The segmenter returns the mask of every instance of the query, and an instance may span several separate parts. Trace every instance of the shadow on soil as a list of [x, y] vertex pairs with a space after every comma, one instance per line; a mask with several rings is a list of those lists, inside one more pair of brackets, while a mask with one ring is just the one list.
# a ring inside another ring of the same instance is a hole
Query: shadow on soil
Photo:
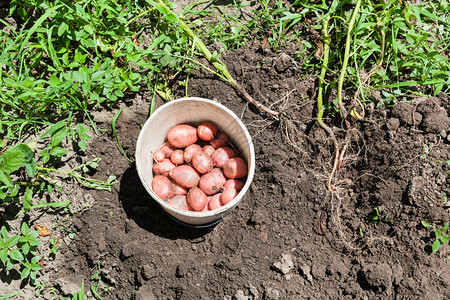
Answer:
[[199, 243], [203, 236], [213, 230], [214, 226], [206, 228], [196, 228], [188, 227], [179, 223], [166, 213], [147, 192], [141, 183], [134, 164], [133, 164], [123, 174], [120, 184], [119, 199], [129, 219], [134, 220], [138, 226], [154, 234], [165, 238], [174, 239], [180, 239], [193, 240], [200, 239]]

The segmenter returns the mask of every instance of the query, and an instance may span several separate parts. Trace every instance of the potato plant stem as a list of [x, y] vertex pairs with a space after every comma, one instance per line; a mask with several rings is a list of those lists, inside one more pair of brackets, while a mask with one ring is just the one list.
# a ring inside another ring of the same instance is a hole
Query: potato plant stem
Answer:
[[109, 186], [112, 185], [107, 182], [90, 178], [85, 177], [72, 170], [70, 171], [62, 170], [53, 168], [49, 168], [38, 166], [36, 166], [36, 170], [49, 172], [53, 172], [66, 174], [74, 178], [78, 181], [82, 183], [83, 180], [95, 184], [97, 184], [105, 186]]
[[362, 0], [357, 0], [355, 7], [348, 25], [348, 29], [345, 47], [344, 57], [341, 71], [338, 82], [338, 105], [342, 115], [345, 120], [347, 116], [347, 112], [343, 104], [342, 94], [342, 90], [344, 81], [346, 74], [347, 69], [348, 61], [350, 57], [350, 46], [352, 38], [352, 34], [356, 18], [359, 12]]
[[194, 45], [202, 52], [205, 57], [226, 79], [232, 86], [245, 100], [254, 105], [259, 109], [275, 117], [279, 116], [279, 112], [273, 110], [265, 106], [251, 97], [246, 91], [232, 76], [229, 72], [225, 64], [218, 60], [216, 58], [209, 50], [199, 37], [187, 26], [187, 24], [171, 11], [169, 7], [161, 0], [157, 0], [157, 4], [162, 8], [163, 8], [169, 17], [166, 19], [170, 20], [175, 19], [177, 24], [181, 27], [188, 37], [192, 39]]
[[330, 40], [329, 36], [328, 29], [329, 18], [325, 18], [323, 21], [322, 35], [323, 49], [323, 58], [320, 76], [319, 75], [318, 89], [317, 104], [318, 112], [317, 119], [319, 123], [323, 128], [327, 127], [323, 121], [322, 117], [324, 112], [323, 101], [323, 93], [325, 76], [328, 65], [329, 57], [330, 44]]
[[328, 17], [323, 20], [322, 27], [323, 57], [321, 71], [319, 78], [318, 87], [317, 106], [318, 112], [317, 116], [317, 120], [320, 125], [330, 136], [333, 142], [335, 149], [335, 156], [333, 168], [328, 180], [327, 186], [328, 190], [332, 190], [331, 182], [339, 160], [339, 146], [336, 138], [332, 129], [324, 123], [323, 118], [324, 109], [323, 104], [323, 93], [325, 77], [326, 71], [328, 67], [330, 47], [329, 27], [329, 23], [330, 17]]

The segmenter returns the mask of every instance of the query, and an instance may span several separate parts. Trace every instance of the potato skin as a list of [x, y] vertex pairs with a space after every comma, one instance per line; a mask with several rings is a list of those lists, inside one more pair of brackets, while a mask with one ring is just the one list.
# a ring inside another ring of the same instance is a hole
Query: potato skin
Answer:
[[153, 153], [153, 157], [155, 161], [160, 162], [165, 158], [165, 153], [161, 150], [160, 149], [158, 150]]
[[179, 149], [176, 150], [175, 149], [171, 155], [170, 159], [173, 164], [178, 165], [182, 164], [184, 161], [184, 151]]
[[230, 158], [223, 166], [223, 168], [225, 176], [231, 179], [241, 178], [246, 176], [248, 171], [248, 167], [247, 164], [242, 158], [238, 157], [233, 157], [235, 158]]
[[214, 154], [215, 148], [213, 146], [209, 145], [205, 145], [202, 149], [202, 151], [209, 155], [210, 156], [212, 156], [213, 152]]
[[220, 132], [215, 138], [210, 141], [210, 145], [211, 145], [216, 149], [218, 148], [227, 146], [229, 144], [229, 140], [228, 135], [224, 132]]
[[172, 184], [168, 178], [164, 176], [160, 175], [158, 175], [153, 178], [152, 184], [152, 188], [155, 193], [156, 194], [163, 200], [167, 200], [175, 195]]
[[217, 133], [217, 127], [214, 123], [210, 122], [205, 122], [201, 124], [200, 124], [197, 129], [197, 133], [199, 138], [205, 141], [209, 141], [212, 140]]
[[175, 126], [171, 128], [167, 134], [167, 138], [170, 144], [178, 148], [184, 148], [190, 145], [195, 143], [198, 140], [197, 131], [195, 127], [185, 124], [181, 124]]
[[184, 158], [185, 162], [190, 163], [191, 163], [193, 155], [197, 152], [202, 151], [202, 148], [197, 144], [192, 144], [185, 148], [184, 153]]
[[222, 205], [222, 203], [220, 201], [221, 193], [216, 193], [218, 194], [213, 195], [210, 200], [209, 199], [208, 206], [209, 210], [213, 210], [221, 207]]
[[215, 150], [211, 157], [215, 166], [220, 168], [221, 167], [231, 158], [235, 157], [236, 155], [235, 151], [232, 149], [228, 147], [222, 147]]
[[175, 166], [168, 158], [164, 158], [161, 162], [155, 162], [153, 165], [153, 171], [158, 175], [163, 175], [167, 176], [168, 174]]
[[213, 195], [221, 190], [226, 180], [221, 170], [217, 168], [216, 168], [212, 170], [212, 171], [201, 176], [199, 183], [199, 188], [207, 195]]
[[223, 187], [224, 191], [226, 189], [231, 189], [229, 188], [236, 189], [238, 191], [240, 191], [243, 187], [245, 183], [242, 181], [238, 179], [228, 179], [225, 183]]
[[163, 144], [159, 150], [161, 150], [164, 154], [166, 158], [170, 158], [174, 150], [176, 150], [176, 147], [175, 147], [168, 142], [167, 142]]
[[196, 211], [202, 211], [205, 207], [207, 205], [208, 201], [206, 194], [201, 190], [197, 187], [192, 187], [189, 191], [187, 195], [187, 202], [190, 207], [191, 207]]
[[193, 209], [188, 205], [186, 196], [184, 195], [176, 195], [174, 196], [168, 200], [168, 203], [174, 207], [179, 209], [189, 211], [193, 211]]
[[196, 170], [190, 166], [188, 165], [181, 165], [173, 168], [169, 174], [169, 177], [173, 179], [175, 183], [176, 183], [181, 186], [187, 188], [192, 188], [197, 186], [199, 182], [200, 178], [200, 176]]
[[202, 151], [198, 151], [200, 152], [196, 152], [192, 158], [192, 163], [195, 169], [200, 173], [204, 174], [209, 172], [213, 169], [214, 165], [211, 157]]
[[176, 195], [184, 195], [188, 193], [187, 188], [184, 187], [174, 182], [172, 182], [173, 189]]
[[237, 195], [238, 194], [237, 190], [233, 189], [226, 189], [228, 190], [224, 190], [221, 195], [220, 200], [223, 205], [225, 205], [232, 201]]

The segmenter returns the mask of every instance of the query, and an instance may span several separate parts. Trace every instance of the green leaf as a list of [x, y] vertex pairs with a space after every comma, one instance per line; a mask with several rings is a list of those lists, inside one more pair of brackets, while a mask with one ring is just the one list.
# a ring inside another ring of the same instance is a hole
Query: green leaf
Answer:
[[12, 247], [16, 245], [20, 238], [20, 236], [13, 236], [11, 237], [6, 240], [6, 245], [11, 248]]
[[25, 168], [30, 177], [34, 177], [37, 173], [36, 168], [36, 162], [34, 158], [34, 153], [33, 151], [28, 145], [24, 144], [20, 144], [15, 148], [23, 152], [24, 157], [23, 164]]
[[84, 152], [86, 151], [87, 147], [87, 141], [84, 139], [78, 142], [78, 144], [79, 148]]
[[38, 239], [34, 237], [30, 237], [29, 240], [29, 244], [32, 246], [39, 246], [41, 243]]
[[421, 223], [424, 227], [428, 227], [431, 226], [429, 222], [425, 221], [422, 221]]
[[22, 235], [27, 236], [30, 232], [29, 225], [28, 227], [27, 223], [23, 222], [21, 226], [21, 231]]
[[84, 25], [84, 27], [85, 31], [89, 33], [91, 36], [94, 32], [94, 30], [92, 26], [88, 24]]
[[50, 155], [54, 156], [59, 157], [65, 156], [68, 152], [69, 151], [61, 147], [56, 147], [54, 148], [50, 151]]
[[440, 230], [437, 228], [435, 228], [435, 232], [436, 238], [439, 238], [440, 237], [442, 233], [441, 230]]
[[60, 121], [51, 126], [40, 138], [42, 139], [48, 136], [50, 136], [54, 134], [57, 131], [66, 126], [66, 122], [67, 121], [64, 120]]
[[24, 157], [22, 152], [13, 148], [8, 148], [2, 157], [3, 158], [2, 165], [3, 172], [4, 172], [9, 175], [11, 173], [17, 170], [21, 167]]
[[36, 256], [31, 259], [31, 264], [33, 265], [38, 264], [39, 260], [40, 262], [41, 257], [40, 256]]
[[32, 205], [32, 200], [33, 192], [31, 188], [27, 187], [24, 194], [23, 201], [23, 206], [25, 211], [29, 211], [31, 209]]
[[435, 240], [432, 245], [432, 252], [435, 253], [438, 251], [441, 245], [441, 242], [439, 240]]
[[56, 85], [56, 86], [61, 84], [61, 82], [55, 74], [51, 74], [49, 80], [52, 85]]
[[23, 269], [23, 270], [21, 274], [21, 279], [27, 278], [30, 274], [31, 270], [30, 268], [27, 268]]
[[12, 187], [14, 185], [10, 177], [6, 174], [0, 169], [0, 181], [4, 183], [7, 187]]
[[51, 140], [51, 146], [54, 147], [58, 146], [66, 137], [67, 135], [67, 129], [65, 128], [61, 128], [58, 130], [52, 135]]
[[38, 271], [42, 269], [42, 267], [40, 265], [36, 264], [37, 265], [33, 264], [31, 268], [32, 271]]
[[40, 232], [40, 230], [37, 230], [33, 231], [30, 235], [30, 237], [37, 238], [39, 236]]
[[129, 76], [129, 78], [133, 81], [134, 81], [140, 78], [140, 74], [138, 73], [131, 73]]
[[91, 48], [95, 48], [97, 45], [97, 43], [92, 39], [84, 39], [86, 40], [82, 40], [82, 44], [87, 47]]
[[9, 255], [11, 258], [12, 259], [18, 261], [23, 261], [24, 259], [24, 257], [20, 251], [21, 250], [15, 249], [13, 249], [9, 251]]
[[442, 244], [443, 244], [449, 241], [450, 240], [450, 236], [446, 236], [448, 235], [444, 236], [441, 236], [440, 241]]
[[58, 36], [60, 36], [64, 34], [67, 30], [70, 27], [66, 24], [68, 23], [61, 23], [59, 27], [58, 28]]
[[6, 263], [8, 254], [8, 249], [6, 248], [2, 249], [0, 251], [0, 259], [3, 263], [4, 264]]
[[11, 260], [12, 259], [7, 259], [6, 263], [6, 267], [8, 271], [9, 270], [13, 269], [14, 265]]
[[23, 254], [26, 255], [28, 254], [30, 249], [30, 245], [28, 243], [24, 243], [21, 248]]
[[2, 226], [0, 232], [1, 236], [3, 240], [6, 240], [8, 236], [8, 232], [5, 226]]

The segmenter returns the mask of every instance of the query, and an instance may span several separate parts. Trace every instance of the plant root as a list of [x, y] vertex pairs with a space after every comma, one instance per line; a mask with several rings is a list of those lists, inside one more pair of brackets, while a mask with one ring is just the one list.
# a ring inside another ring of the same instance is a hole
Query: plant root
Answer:
[[245, 99], [248, 103], [252, 104], [258, 108], [259, 110], [263, 111], [268, 114], [275, 118], [279, 118], [280, 112], [275, 111], [267, 107], [261, 103], [257, 101], [252, 97], [248, 94], [248, 93], [244, 88], [244, 87], [235, 81], [233, 82], [232, 80], [231, 84], [238, 94]]

